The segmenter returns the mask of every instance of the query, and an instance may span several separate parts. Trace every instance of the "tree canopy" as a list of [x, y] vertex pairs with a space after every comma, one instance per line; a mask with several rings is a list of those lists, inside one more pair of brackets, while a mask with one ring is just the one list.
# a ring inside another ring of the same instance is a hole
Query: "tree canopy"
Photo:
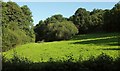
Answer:
[[45, 21], [40, 21], [39, 24], [36, 25], [34, 31], [35, 29], [36, 37], [36, 42], [42, 40], [46, 41], [50, 41], [61, 40], [68, 39], [74, 35], [78, 33], [78, 31], [76, 27], [71, 21], [67, 21], [62, 15], [55, 15], [51, 17], [46, 19]]
[[101, 32], [118, 32], [120, 31], [119, 27], [120, 29], [120, 23], [119, 25], [120, 19], [120, 3], [117, 3], [113, 8], [109, 10], [110, 9], [101, 10], [103, 9], [93, 9], [93, 11], [89, 12], [91, 11], [88, 11], [84, 8], [78, 8], [74, 15], [73, 15], [68, 19], [71, 21], [75, 24], [79, 31], [79, 34], [84, 33], [90, 33], [94, 32], [92, 33]]
[[34, 41], [34, 37], [33, 24], [32, 14], [30, 10], [26, 5], [21, 7], [14, 2], [2, 2], [2, 22], [1, 20], [2, 24], [2, 30], [3, 32], [2, 37], [2, 41], [3, 47], [2, 45], [3, 51], [5, 51], [12, 48], [17, 45], [20, 44], [21, 44]]

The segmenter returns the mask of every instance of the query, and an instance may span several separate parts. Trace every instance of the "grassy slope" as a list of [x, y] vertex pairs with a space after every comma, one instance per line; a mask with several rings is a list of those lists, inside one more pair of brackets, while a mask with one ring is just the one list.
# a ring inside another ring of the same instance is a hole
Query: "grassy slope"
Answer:
[[[32, 43], [19, 46], [18, 47], [14, 49], [17, 53], [19, 55], [22, 57], [26, 57], [30, 59], [31, 61], [35, 61], [35, 62], [43, 60], [43, 61], [47, 61], [48, 59], [52, 57], [52, 58], [57, 60], [63, 58], [64, 58], [65, 60], [66, 56], [73, 55], [74, 58], [77, 59], [81, 56], [84, 60], [88, 58], [93, 55], [94, 56], [96, 57], [97, 56], [102, 53], [105, 53], [113, 57], [117, 57], [118, 55], [118, 51], [120, 51], [120, 49], [118, 47], [118, 37], [116, 36], [120, 35], [120, 34], [116, 33], [111, 33], [107, 34], [91, 34], [75, 36], [73, 39], [65, 41], [46, 42], [40, 43]], [[4, 53], [8, 58], [12, 57], [13, 51], [14, 50], [9, 50], [11, 51], [8, 51]]]

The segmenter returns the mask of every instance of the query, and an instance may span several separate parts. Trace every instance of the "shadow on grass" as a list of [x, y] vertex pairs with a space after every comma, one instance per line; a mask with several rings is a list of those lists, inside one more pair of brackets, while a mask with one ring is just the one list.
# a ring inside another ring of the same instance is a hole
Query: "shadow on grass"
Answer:
[[116, 46], [120, 46], [120, 45], [119, 41], [117, 37], [113, 37], [115, 38], [108, 38], [102, 39], [90, 40], [82, 41], [76, 42], [71, 43], [73, 44], [92, 44], [99, 45], [103, 45]]
[[118, 48], [107, 48], [101, 50], [120, 50], [119, 46]]
[[117, 36], [120, 34], [116, 33], [99, 33], [97, 34], [85, 34], [77, 35], [72, 38], [72, 40], [80, 40], [89, 39], [102, 38], [106, 37], [110, 36], [108, 37]]
[[96, 59], [95, 57], [91, 57], [90, 59], [85, 61], [81, 61], [80, 59], [77, 61], [75, 62], [71, 61], [75, 59], [71, 56], [68, 57], [68, 60], [60, 61], [62, 60], [56, 61], [52, 60], [52, 58], [50, 58], [50, 61], [46, 62], [41, 62], [35, 63], [31, 62], [26, 59], [20, 59], [17, 57], [12, 58], [14, 59], [8, 60], [6, 61], [4, 57], [3, 60], [3, 67], [2, 71], [119, 71], [120, 69], [119, 64], [120, 66], [120, 58], [116, 58], [114, 61], [113, 58], [105, 54], [103, 54], [99, 55]]

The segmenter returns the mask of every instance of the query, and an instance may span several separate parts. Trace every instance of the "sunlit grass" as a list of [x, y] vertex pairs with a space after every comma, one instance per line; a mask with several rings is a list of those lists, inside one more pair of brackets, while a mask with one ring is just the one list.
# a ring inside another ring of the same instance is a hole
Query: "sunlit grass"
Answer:
[[2, 54], [5, 54], [7, 58], [11, 58], [14, 53], [14, 51], [18, 53], [17, 54], [21, 57], [25, 57], [34, 62], [43, 61], [45, 62], [49, 60], [49, 58], [52, 58], [56, 60], [62, 59], [66, 59], [66, 56], [73, 55], [73, 58], [77, 60], [80, 57], [84, 60], [88, 59], [89, 57], [94, 56], [96, 57], [102, 53], [107, 53], [105, 54], [109, 55], [114, 58], [118, 56], [118, 53], [120, 50], [118, 47], [118, 35], [120, 34], [116, 33], [109, 33], [107, 34], [87, 34], [79, 35], [74, 37], [70, 40], [59, 41], [49, 42], [36, 43], [32, 43], [19, 46], [18, 46], [14, 49], [11, 50], [4, 53]]

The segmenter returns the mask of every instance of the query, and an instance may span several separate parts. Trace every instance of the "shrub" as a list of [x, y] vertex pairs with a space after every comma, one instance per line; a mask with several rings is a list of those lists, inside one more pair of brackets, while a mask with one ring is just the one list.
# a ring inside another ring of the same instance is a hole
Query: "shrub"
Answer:
[[78, 33], [78, 31], [76, 27], [73, 23], [69, 21], [65, 21], [59, 22], [58, 21], [54, 23], [44, 24], [40, 24], [39, 27], [38, 26], [35, 30], [37, 39], [38, 42], [38, 38], [40, 42], [42, 40], [49, 41], [64, 40], [71, 38], [72, 36]]
[[2, 28], [2, 33], [3, 31], [2, 38], [2, 51], [6, 51], [10, 49], [15, 47], [17, 45], [26, 43], [31, 41], [31, 37], [30, 37], [25, 34], [26, 33], [21, 30], [20, 29], [16, 30], [13, 31], [13, 30], [6, 28]]
[[[44, 38], [48, 40], [48, 41], [51, 40], [49, 41], [54, 40], [62, 40], [69, 39], [69, 38], [77, 33], [77, 29], [74, 24], [71, 24], [73, 23], [66, 21], [62, 21], [64, 22], [58, 22], [54, 24], [55, 23], [52, 23], [48, 24], [47, 29], [48, 27], [49, 32], [47, 32], [46, 36], [48, 36]], [[47, 39], [47, 37], [48, 37], [48, 38]]]
[[74, 62], [71, 60], [75, 59], [70, 56], [68, 56], [68, 60], [61, 61], [63, 60], [56, 61], [51, 58], [50, 57], [50, 61], [46, 62], [40, 62], [36, 63], [36, 62], [34, 63], [29, 61], [28, 59], [24, 58], [20, 58], [19, 56], [15, 55], [14, 56], [11, 60], [7, 60], [7, 59], [3, 57], [2, 62], [3, 66], [2, 71], [119, 71], [120, 69], [119, 67], [120, 63], [120, 58], [117, 58], [114, 62], [113, 58], [109, 57], [108, 55], [102, 54], [96, 58], [93, 57], [88, 60], [84, 61], [80, 62], [82, 61], [78, 61]]

